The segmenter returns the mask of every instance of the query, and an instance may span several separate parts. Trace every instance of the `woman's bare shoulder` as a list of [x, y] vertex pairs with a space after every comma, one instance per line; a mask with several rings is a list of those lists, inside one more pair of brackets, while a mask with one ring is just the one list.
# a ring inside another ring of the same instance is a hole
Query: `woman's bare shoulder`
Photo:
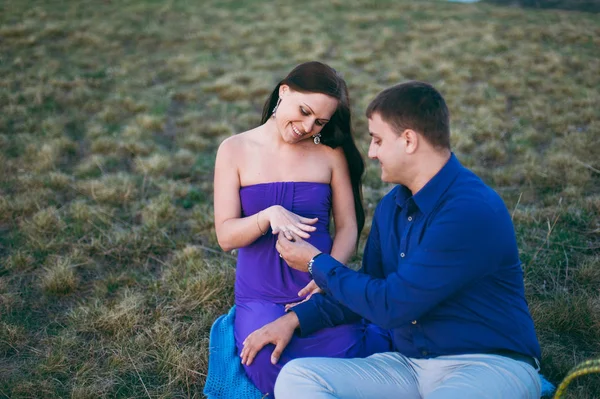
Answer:
[[322, 152], [331, 165], [334, 167], [341, 163], [345, 163], [346, 161], [345, 155], [341, 146], [336, 148], [332, 148], [328, 146], [321, 146]]
[[233, 135], [223, 140], [219, 146], [218, 152], [233, 156], [241, 155], [247, 148], [251, 146], [256, 145], [256, 135], [255, 128], [247, 131]]

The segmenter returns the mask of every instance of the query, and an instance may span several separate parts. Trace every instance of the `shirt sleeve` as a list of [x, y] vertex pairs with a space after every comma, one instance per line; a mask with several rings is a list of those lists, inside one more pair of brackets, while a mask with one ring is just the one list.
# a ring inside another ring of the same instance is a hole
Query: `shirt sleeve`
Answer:
[[421, 243], [399, 263], [398, 270], [384, 278], [362, 273], [357, 273], [323, 256], [317, 258], [313, 267], [314, 279], [320, 287], [354, 312], [384, 328], [396, 328], [419, 318], [440, 303], [476, 279], [497, 269], [508, 239], [514, 235], [514, 230], [509, 216], [495, 212], [486, 204], [455, 203], [440, 210], [427, 227]]
[[[342, 304], [330, 295], [315, 294], [307, 301], [297, 305], [292, 310], [297, 314], [300, 324], [300, 331], [301, 335], [305, 336], [326, 327], [331, 327], [342, 324], [351, 323], [360, 320], [362, 317]], [[382, 277], [381, 258], [381, 247], [379, 237], [379, 233], [376, 222], [376, 217], [374, 217], [369, 236], [366, 243], [363, 257], [362, 266], [359, 273], [353, 271], [354, 274], [365, 273]], [[317, 285], [325, 283], [323, 276], [327, 275], [328, 271], [335, 268], [340, 267], [350, 270], [344, 265], [327, 254], [323, 254], [316, 259], [313, 265], [313, 276]]]

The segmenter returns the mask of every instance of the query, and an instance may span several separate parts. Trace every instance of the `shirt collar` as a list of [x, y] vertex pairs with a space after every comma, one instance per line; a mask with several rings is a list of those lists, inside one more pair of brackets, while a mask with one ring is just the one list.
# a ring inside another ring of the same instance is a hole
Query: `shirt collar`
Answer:
[[442, 195], [450, 185], [462, 167], [455, 155], [453, 152], [447, 162], [434, 177], [427, 182], [424, 187], [413, 196], [411, 192], [407, 187], [400, 185], [395, 197], [396, 203], [399, 207], [404, 207], [406, 203], [411, 197], [421, 212], [426, 215], [430, 213], [434, 208]]

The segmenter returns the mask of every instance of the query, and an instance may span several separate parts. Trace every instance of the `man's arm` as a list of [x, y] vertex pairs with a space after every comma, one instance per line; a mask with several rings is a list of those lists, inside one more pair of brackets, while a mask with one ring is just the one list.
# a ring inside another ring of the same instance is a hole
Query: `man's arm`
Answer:
[[[341, 304], [337, 299], [327, 295], [315, 294], [308, 300], [293, 307], [291, 311], [296, 313], [299, 321], [301, 335], [305, 336], [321, 329], [338, 325], [350, 323], [360, 320], [363, 317]], [[362, 266], [359, 272], [375, 277], [383, 277], [382, 266], [381, 248], [379, 232], [377, 224], [377, 215], [380, 208], [376, 208], [372, 224], [363, 255]], [[336, 262], [334, 258], [322, 254], [318, 259], [324, 262]]]
[[[282, 352], [292, 338], [295, 329], [300, 328], [301, 335], [306, 335], [324, 328], [360, 320], [361, 316], [339, 303], [334, 297], [314, 294], [310, 299], [293, 307], [290, 312], [250, 334], [244, 342], [241, 356], [243, 364], [250, 365], [258, 352], [266, 345], [270, 343], [275, 345], [271, 360], [274, 365], [277, 361]], [[288, 263], [293, 263], [306, 267], [306, 263], [319, 252], [316, 248], [297, 237], [297, 242], [290, 242], [280, 234], [277, 245], [277, 249], [284, 257]], [[382, 277], [380, 244], [378, 229], [375, 216], [364, 252], [361, 273], [371, 273], [376, 277]], [[345, 268], [347, 268], [328, 255], [322, 254], [319, 258], [327, 258]]]
[[456, 202], [439, 213], [428, 228], [420, 245], [400, 263], [397, 271], [384, 278], [377, 278], [350, 270], [329, 257], [322, 256], [318, 258], [313, 266], [313, 277], [319, 286], [354, 312], [384, 328], [395, 328], [418, 319], [441, 302], [481, 276], [494, 272], [498, 265], [500, 257], [505, 256], [506, 240], [512, 239], [512, 224], [508, 215], [496, 213], [485, 204], [475, 204], [467, 202]]
[[[353, 312], [330, 296], [326, 296], [319, 294], [313, 294], [310, 299], [293, 307], [290, 312], [250, 334], [243, 343], [243, 348], [240, 354], [242, 364], [250, 365], [259, 351], [266, 345], [270, 343], [276, 346], [270, 359], [273, 364], [277, 363], [281, 354], [291, 339], [295, 329], [300, 328], [301, 335], [306, 335], [324, 328], [360, 320], [361, 316]], [[381, 256], [378, 230], [374, 219], [365, 250], [361, 271], [363, 272], [371, 270], [380, 271], [381, 267]], [[318, 250], [304, 241], [305, 249], [310, 255], [309, 260]], [[342, 265], [329, 255], [322, 254], [321, 257], [326, 257], [338, 264]]]

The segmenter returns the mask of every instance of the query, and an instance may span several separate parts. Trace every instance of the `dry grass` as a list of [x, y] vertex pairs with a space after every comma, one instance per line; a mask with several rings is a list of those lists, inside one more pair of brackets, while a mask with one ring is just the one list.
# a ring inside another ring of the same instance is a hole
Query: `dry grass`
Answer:
[[[0, 14], [0, 337], [0, 394], [11, 397], [201, 397], [207, 364], [208, 331], [213, 320], [233, 303], [234, 259], [219, 252], [213, 227], [212, 176], [215, 150], [222, 139], [256, 125], [266, 96], [278, 79], [297, 63], [315, 58], [329, 63], [344, 74], [350, 86], [358, 144], [366, 154], [368, 139], [363, 111], [371, 98], [384, 87], [408, 79], [426, 80], [437, 86], [448, 100], [453, 120], [453, 145], [460, 159], [499, 191], [513, 214], [525, 269], [527, 294], [543, 349], [543, 373], [557, 383], [576, 362], [600, 355], [600, 189], [599, 178], [600, 24], [594, 14], [495, 7], [488, 4], [461, 5], [437, 1], [349, 1], [293, 3], [222, 1], [117, 2], [10, 1]], [[363, 193], [369, 216], [388, 186], [380, 182], [377, 165], [368, 163]], [[580, 399], [600, 396], [600, 381], [592, 377], [573, 383], [568, 396]]]

